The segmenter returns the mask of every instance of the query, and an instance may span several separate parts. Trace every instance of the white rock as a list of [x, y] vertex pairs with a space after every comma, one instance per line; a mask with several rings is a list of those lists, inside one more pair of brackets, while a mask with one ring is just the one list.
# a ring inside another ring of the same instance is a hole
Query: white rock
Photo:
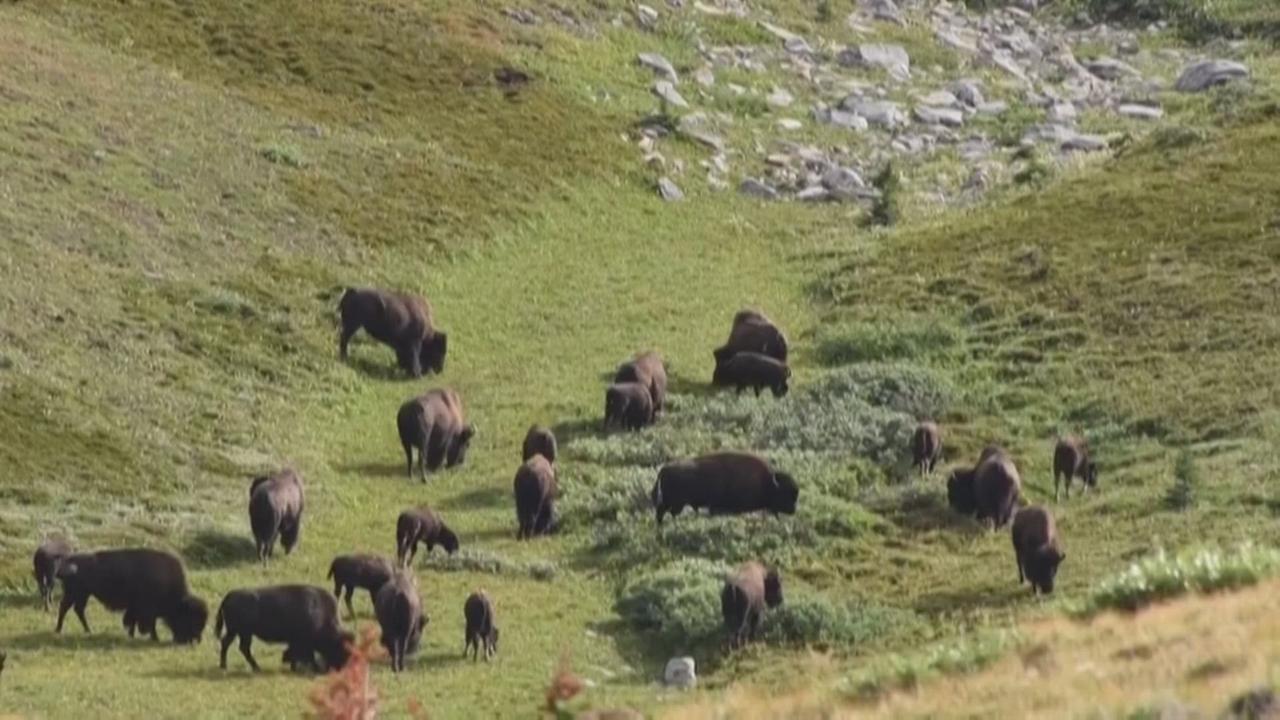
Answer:
[[679, 201], [684, 199], [684, 194], [680, 189], [673, 181], [666, 177], [659, 178], [657, 185], [659, 193], [663, 200], [670, 202]]
[[958, 127], [964, 125], [964, 115], [960, 110], [949, 108], [938, 108], [926, 106], [917, 106], [914, 111], [916, 117], [920, 122], [930, 125], [945, 125], [951, 127]]
[[1241, 79], [1246, 79], [1250, 77], [1250, 70], [1245, 66], [1237, 62], [1219, 59], [1198, 62], [1186, 67], [1181, 74], [1175, 85], [1175, 89], [1182, 92], [1199, 92], [1214, 86]]
[[694, 660], [690, 657], [677, 657], [668, 661], [664, 671], [664, 683], [669, 687], [676, 687], [682, 689], [688, 689], [696, 687], [697, 679]]
[[1061, 143], [1061, 149], [1065, 151], [1084, 151], [1088, 152], [1105, 150], [1108, 146], [1106, 138], [1097, 135], [1081, 134], [1076, 134]]
[[988, 54], [987, 58], [990, 63], [1016, 78], [1024, 82], [1028, 81], [1025, 71], [1017, 63], [1013, 58], [1003, 51], [998, 51]]
[[1050, 122], [1059, 123], [1070, 123], [1075, 121], [1078, 116], [1077, 110], [1074, 104], [1062, 102], [1051, 105], [1048, 111], [1047, 116]]
[[1106, 57], [1102, 57], [1088, 62], [1084, 64], [1087, 70], [1095, 76], [1105, 80], [1114, 81], [1126, 77], [1137, 77], [1141, 74], [1131, 66], [1117, 59]]
[[976, 108], [977, 114], [992, 116], [998, 116], [1003, 114], [1008, 111], [1008, 103], [997, 100], [995, 101], [990, 101], [979, 104]]
[[636, 7], [636, 12], [637, 20], [642, 27], [647, 28], [653, 28], [657, 23], [659, 16], [658, 12], [653, 8], [639, 3]]
[[943, 90], [939, 90], [930, 93], [919, 99], [922, 105], [933, 107], [955, 107], [959, 105], [959, 100], [953, 93]]
[[799, 120], [792, 118], [782, 118], [777, 121], [777, 125], [780, 129], [788, 131], [795, 131], [800, 129], [803, 127], [803, 123]]
[[805, 39], [801, 37], [794, 37], [784, 41], [784, 49], [789, 53], [796, 55], [813, 55], [813, 49]]
[[821, 176], [821, 184], [829, 190], [845, 190], [865, 187], [865, 180], [854, 170], [842, 167], [833, 167]]
[[794, 98], [789, 92], [782, 88], [774, 87], [770, 94], [766, 96], [766, 102], [771, 106], [777, 108], [784, 108], [789, 106], [794, 102]]
[[1121, 115], [1127, 117], [1148, 120], [1156, 120], [1162, 118], [1164, 114], [1162, 108], [1153, 106], [1133, 103], [1129, 104], [1122, 104], [1117, 108], [1117, 112]]
[[819, 186], [808, 187], [802, 190], [795, 195], [796, 200], [804, 202], [821, 202], [830, 199], [830, 193], [826, 188]]
[[759, 26], [785, 43], [790, 40], [801, 37], [800, 36], [785, 29], [765, 21], [759, 21]]
[[962, 102], [966, 105], [976, 108], [984, 104], [984, 98], [980, 84], [975, 80], [966, 79], [955, 82], [951, 87], [951, 92]]
[[890, 128], [908, 124], [908, 117], [897, 104], [889, 101], [872, 101], [856, 99], [851, 103], [846, 105], [846, 109], [865, 119], [870, 124]]
[[860, 0], [859, 5], [861, 10], [877, 20], [903, 25], [905, 23], [900, 10], [893, 0]]
[[837, 109], [833, 109], [826, 112], [826, 122], [836, 126], [860, 131], [868, 129], [869, 124], [866, 119], [854, 113]]
[[678, 108], [689, 108], [688, 104], [675, 88], [671, 82], [663, 80], [655, 82], [652, 88], [652, 92], [662, 100]]
[[719, 153], [723, 153], [725, 148], [724, 140], [717, 135], [703, 130], [691, 129], [692, 130], [681, 130], [685, 136]]
[[777, 199], [778, 195], [777, 190], [762, 181], [752, 178], [748, 178], [743, 180], [738, 189], [742, 194], [762, 199], [771, 200]]
[[664, 77], [673, 84], [678, 83], [678, 78], [675, 69], [667, 59], [661, 55], [656, 53], [640, 53], [637, 57], [637, 61], [642, 65], [649, 68], [658, 74]]
[[839, 53], [837, 60], [840, 65], [848, 67], [877, 67], [887, 70], [894, 78], [905, 79], [910, 77], [910, 56], [902, 45], [868, 43], [847, 48]]

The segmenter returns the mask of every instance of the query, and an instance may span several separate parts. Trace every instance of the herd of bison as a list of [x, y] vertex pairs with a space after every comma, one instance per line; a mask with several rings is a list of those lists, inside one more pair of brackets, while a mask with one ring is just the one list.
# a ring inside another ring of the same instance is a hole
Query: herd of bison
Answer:
[[[436, 511], [424, 506], [401, 512], [396, 525], [396, 561], [368, 553], [334, 557], [329, 569], [334, 591], [311, 585], [283, 585], [230, 591], [217, 610], [213, 635], [221, 640], [220, 667], [226, 668], [228, 650], [235, 641], [250, 667], [260, 669], [250, 650], [254, 638], [285, 645], [282, 661], [292, 668], [340, 668], [347, 662], [353, 638], [339, 620], [338, 599], [343, 598], [350, 616], [355, 589], [368, 590], [393, 670], [403, 670], [405, 656], [415, 651], [428, 620], [411, 569], [419, 544], [455, 553], [460, 540]], [[51, 607], [55, 581], [63, 584], [55, 631], [61, 632], [67, 611], [73, 608], [86, 633], [90, 628], [84, 612], [91, 596], [109, 609], [123, 612], [123, 625], [131, 638], [137, 631], [157, 640], [156, 621], [163, 621], [178, 644], [199, 642], [208, 620], [208, 605], [190, 591], [181, 559], [168, 552], [139, 548], [79, 553], [61, 538], [47, 538], [34, 553], [34, 572], [46, 611]], [[666, 464], [659, 470], [651, 495], [658, 526], [687, 507], [715, 514], [795, 513], [799, 496], [797, 481], [753, 452], [718, 452]], [[1020, 581], [1030, 581], [1033, 592], [1052, 592], [1057, 568], [1064, 558], [1051, 513], [1042, 506], [1021, 506], [1021, 480], [1013, 459], [1003, 448], [985, 447], [973, 469], [954, 469], [946, 483], [951, 508], [1000, 528], [1012, 522], [1012, 540]], [[440, 374], [445, 364], [448, 335], [435, 327], [430, 306], [421, 296], [370, 289], [346, 289], [340, 301], [340, 356], [345, 359], [350, 338], [360, 330], [395, 350], [399, 366], [415, 378], [427, 370]], [[410, 479], [416, 467], [424, 482], [430, 473], [462, 464], [475, 431], [467, 421], [459, 394], [450, 389], [435, 389], [402, 404], [396, 419]], [[713, 385], [786, 395], [790, 376], [785, 335], [762, 313], [746, 309], [735, 314], [727, 343], [714, 350]], [[526, 433], [513, 489], [519, 540], [550, 532], [556, 524], [554, 501], [557, 494], [556, 439], [550, 430], [535, 425]], [[258, 559], [267, 564], [278, 541], [288, 554], [298, 543], [305, 506], [304, 481], [296, 470], [286, 469], [251, 481], [248, 508]], [[604, 428], [635, 430], [655, 422], [664, 410], [668, 375], [657, 352], [643, 352], [619, 367], [605, 394]], [[777, 570], [749, 561], [725, 581], [720, 600], [729, 644], [734, 648], [753, 639], [767, 609], [783, 602], [782, 582]], [[483, 590], [465, 598], [465, 653], [488, 659], [496, 653], [499, 635], [493, 602]], [[1079, 476], [1086, 488], [1097, 485], [1097, 469], [1083, 440], [1070, 436], [1059, 441], [1054, 454], [1055, 494], [1064, 478], [1069, 498], [1072, 479]], [[909, 448], [915, 468], [930, 474], [943, 453], [940, 427], [926, 420], [915, 429]]]

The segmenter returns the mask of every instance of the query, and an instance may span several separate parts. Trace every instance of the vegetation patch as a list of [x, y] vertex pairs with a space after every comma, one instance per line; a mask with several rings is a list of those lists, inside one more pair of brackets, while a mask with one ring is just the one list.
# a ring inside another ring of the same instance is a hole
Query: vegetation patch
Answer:
[[1093, 614], [1110, 609], [1134, 611], [1153, 603], [1193, 592], [1206, 593], [1249, 586], [1280, 574], [1280, 551], [1250, 544], [1244, 544], [1226, 551], [1216, 548], [1203, 548], [1171, 554], [1162, 549], [1152, 556], [1132, 564], [1121, 573], [1100, 583], [1089, 595], [1083, 610], [1084, 614]]

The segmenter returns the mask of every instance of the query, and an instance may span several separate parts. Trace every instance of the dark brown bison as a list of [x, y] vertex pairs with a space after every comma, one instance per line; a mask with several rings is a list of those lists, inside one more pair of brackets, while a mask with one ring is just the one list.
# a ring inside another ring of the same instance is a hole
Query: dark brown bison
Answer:
[[418, 451], [421, 476], [424, 483], [428, 472], [438, 470], [442, 463], [449, 469], [464, 463], [469, 445], [475, 434], [474, 428], [466, 422], [462, 402], [458, 394], [453, 389], [435, 389], [404, 403], [398, 411], [397, 420], [399, 435], [406, 458], [407, 477], [412, 478], [414, 448]]
[[64, 539], [56, 537], [45, 539], [35, 550], [33, 558], [33, 572], [40, 594], [43, 605], [46, 612], [51, 609], [52, 597], [58, 569], [63, 560], [72, 554], [73, 550], [70, 544]]
[[636, 355], [634, 359], [620, 365], [613, 380], [614, 384], [631, 383], [638, 383], [650, 389], [654, 416], [662, 414], [664, 410], [667, 385], [667, 374], [661, 355], [655, 351], [645, 351]]
[[57, 617], [56, 632], [61, 632], [67, 610], [73, 607], [85, 631], [90, 631], [84, 612], [90, 597], [96, 598], [109, 610], [124, 611], [126, 628], [140, 627], [156, 641], [156, 619], [162, 620], [171, 630], [175, 644], [187, 644], [199, 642], [208, 618], [207, 604], [190, 592], [181, 561], [170, 553], [148, 549], [121, 549], [69, 555], [58, 567], [57, 576], [62, 583], [63, 593]]
[[477, 661], [482, 648], [486, 662], [497, 653], [499, 630], [495, 623], [495, 614], [490, 598], [483, 589], [469, 595], [464, 604], [465, 631], [464, 658], [470, 649], [473, 659]]
[[776, 570], [768, 570], [759, 562], [747, 562], [736, 573], [727, 579], [721, 593], [721, 609], [731, 648], [737, 648], [754, 639], [767, 608], [774, 608], [784, 602], [780, 577]]
[[341, 359], [347, 360], [349, 341], [359, 329], [364, 328], [369, 335], [395, 350], [400, 367], [416, 378], [427, 368], [438, 374], [443, 371], [447, 352], [447, 334], [434, 328], [431, 305], [423, 298], [415, 295], [374, 289], [357, 289], [347, 288], [339, 303], [342, 327], [339, 350]]
[[408, 566], [416, 555], [418, 543], [426, 544], [428, 554], [432, 551], [436, 545], [440, 545], [450, 555], [457, 551], [459, 544], [457, 535], [446, 526], [438, 513], [426, 506], [401, 512], [397, 522], [397, 560], [400, 565]]
[[604, 425], [606, 430], [615, 426], [630, 430], [638, 430], [654, 422], [652, 396], [649, 389], [640, 383], [631, 382], [611, 385], [606, 389], [606, 399]]
[[261, 670], [251, 652], [252, 641], [256, 637], [266, 642], [287, 645], [283, 659], [293, 666], [308, 665], [317, 670], [321, 669], [314, 660], [317, 653], [322, 657], [327, 668], [333, 670], [343, 668], [348, 658], [352, 634], [341, 629], [336, 599], [323, 588], [305, 585], [281, 585], [254, 589], [238, 589], [227, 593], [220, 606], [215, 620], [215, 636], [221, 639], [220, 668], [227, 669], [227, 651], [238, 636], [241, 653], [254, 671]]
[[1012, 524], [1012, 539], [1019, 576], [1019, 583], [1030, 581], [1034, 593], [1052, 594], [1057, 569], [1066, 556], [1060, 547], [1052, 514], [1045, 507], [1031, 506], [1018, 511]]
[[1082, 438], [1075, 436], [1069, 436], [1060, 439], [1056, 444], [1053, 462], [1054, 467], [1055, 501], [1059, 496], [1059, 483], [1065, 475], [1066, 496], [1069, 500], [1072, 481], [1074, 477], [1079, 477], [1086, 491], [1097, 486], [1098, 467], [1091, 457], [1087, 442]]
[[677, 517], [686, 506], [696, 509], [706, 508], [713, 514], [738, 514], [765, 510], [775, 513], [794, 514], [798, 498], [798, 486], [788, 473], [774, 471], [764, 459], [751, 453], [735, 452], [720, 452], [670, 463], [661, 468], [651, 494], [659, 527], [667, 513]]
[[1001, 449], [985, 456], [974, 469], [973, 486], [975, 505], [975, 515], [979, 521], [991, 520], [993, 529], [1004, 527], [1012, 518], [1020, 498], [1021, 488], [1020, 476], [1010, 456]]
[[264, 563], [273, 555], [277, 537], [288, 555], [298, 542], [304, 505], [304, 490], [301, 476], [294, 469], [286, 469], [273, 475], [257, 477], [252, 481], [250, 489], [249, 516], [259, 559]]
[[534, 455], [517, 470], [513, 484], [517, 518], [519, 527], [516, 539], [527, 539], [536, 534], [542, 534], [548, 531], [552, 524], [557, 483], [554, 467], [542, 455]]
[[774, 323], [761, 313], [754, 310], [741, 310], [735, 315], [729, 337], [725, 344], [713, 352], [716, 370], [720, 370], [722, 365], [739, 352], [758, 352], [785, 363], [787, 360], [788, 348], [785, 336]]
[[416, 651], [426, 624], [430, 620], [423, 611], [421, 600], [416, 583], [411, 575], [399, 572], [377, 592], [375, 599], [376, 614], [381, 630], [381, 642], [389, 653], [393, 671], [398, 672], [404, 669], [405, 656]]
[[753, 352], [740, 352], [718, 365], [713, 376], [713, 384], [719, 386], [734, 386], [739, 393], [746, 388], [753, 388], [757, 397], [764, 388], [769, 388], [775, 397], [785, 396], [789, 390], [788, 381], [791, 375], [790, 369], [782, 362], [761, 353]]
[[354, 618], [355, 614], [352, 604], [352, 598], [355, 590], [359, 588], [367, 590], [372, 601], [378, 590], [391, 579], [394, 569], [392, 563], [383, 557], [366, 554], [336, 556], [330, 566], [328, 577], [334, 581], [334, 596], [344, 598], [350, 616]]
[[541, 426], [535, 425], [530, 427], [526, 434], [522, 447], [522, 462], [527, 461], [535, 455], [540, 455], [546, 458], [549, 462], [554, 464], [557, 454], [557, 441], [551, 430]]
[[970, 468], [955, 468], [951, 473], [947, 480], [948, 502], [952, 509], [958, 513], [972, 516], [976, 511], [976, 500], [974, 488], [974, 470]]
[[911, 441], [912, 464], [922, 475], [931, 473], [942, 456], [942, 448], [941, 431], [936, 423], [929, 421], [919, 423], [914, 432]]

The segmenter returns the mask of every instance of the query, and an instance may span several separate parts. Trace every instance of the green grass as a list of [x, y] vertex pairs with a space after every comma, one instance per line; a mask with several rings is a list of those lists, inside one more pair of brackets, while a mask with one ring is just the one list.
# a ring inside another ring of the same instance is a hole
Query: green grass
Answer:
[[[947, 462], [967, 462], [990, 440], [1014, 450], [1031, 500], [1047, 500], [1053, 433], [1085, 431], [1103, 467], [1100, 491], [1054, 507], [1069, 555], [1057, 592], [1074, 600], [1152, 549], [1201, 542], [1275, 544], [1280, 327], [1277, 323], [1277, 135], [1266, 93], [1187, 100], [1187, 113], [1215, 113], [1213, 131], [1161, 132], [1108, 163], [1075, 169], [1033, 195], [1012, 193], [997, 204], [865, 233], [848, 208], [759, 203], [694, 187], [688, 203], [662, 204], [625, 133], [656, 107], [634, 53], [661, 49], [685, 75], [699, 62], [686, 29], [665, 23], [652, 35], [607, 26], [614, 4], [566, 3], [599, 33], [516, 26], [496, 13], [502, 3], [310, 3], [306, 9], [234, 2], [123, 4], [92, 0], [8, 5], [0, 10], [0, 161], [3, 165], [0, 272], [0, 594], [5, 710], [39, 716], [133, 717], [154, 712], [156, 697], [202, 715], [277, 716], [300, 712], [311, 679], [278, 671], [278, 648], [258, 650], [267, 673], [219, 672], [210, 638], [196, 650], [125, 641], [114, 616], [93, 605], [94, 634], [52, 635], [52, 618], [37, 611], [29, 555], [42, 534], [65, 531], [83, 548], [145, 544], [181, 552], [197, 593], [215, 603], [230, 588], [281, 582], [321, 582], [331, 556], [344, 551], [390, 551], [395, 514], [423, 501], [440, 509], [462, 537], [463, 553], [420, 564], [430, 625], [422, 654], [404, 677], [374, 670], [384, 709], [396, 716], [416, 697], [437, 717], [528, 716], [563, 651], [594, 684], [588, 702], [660, 707], [653, 684], [670, 652], [693, 652], [712, 691], [742, 678], [769, 688], [804, 679], [786, 661], [829, 650], [835, 677], [848, 677], [930, 641], [961, 660], [902, 660], [918, 676], [985, 663], [987, 644], [964, 640], [1046, 610], [1014, 581], [1007, 536], [986, 534], [946, 510], [940, 478], [912, 478], [901, 452], [918, 416], [944, 422]], [[800, 511], [784, 518], [677, 518], [658, 535], [644, 497], [660, 462], [719, 447], [755, 447], [801, 480]], [[443, 378], [400, 379], [388, 350], [361, 339], [348, 366], [336, 361], [334, 305], [344, 284], [418, 289], [430, 298], [453, 347]], [[711, 352], [740, 306], [763, 307], [794, 339], [794, 389], [785, 400], [709, 393]], [[441, 383], [457, 387], [479, 432], [466, 466], [421, 484], [405, 480], [392, 416], [403, 399]], [[262, 569], [252, 561], [244, 503], [248, 477], [287, 462], [299, 466], [309, 484], [306, 526], [299, 551]], [[562, 441], [563, 533], [517, 544], [510, 486], [524, 430], [533, 422], [554, 425]], [[647, 346], [664, 352], [673, 377], [670, 415], [657, 427], [626, 436], [597, 433], [604, 379], [619, 361]], [[769, 617], [763, 645], [726, 657], [716, 631], [719, 572], [750, 557], [781, 567], [789, 602]], [[479, 586], [494, 596], [503, 636], [496, 665], [461, 662], [462, 598]], [[843, 13], [821, 19], [804, 3], [776, 3], [781, 25], [836, 37]], [[1162, 505], [1182, 452], [1205, 480], [1181, 513]], [[924, 67], [958, 62], [928, 54], [922, 29], [889, 30]], [[705, 32], [723, 42], [762, 42], [756, 25], [716, 20]], [[507, 94], [492, 73], [509, 64], [534, 76], [528, 88]], [[721, 98], [740, 123], [773, 123], [773, 111]], [[694, 168], [705, 151], [668, 142]], [[360, 625], [372, 622], [367, 597], [360, 596]]]
[[1280, 552], [1245, 544], [1226, 552], [1216, 548], [1204, 548], [1171, 556], [1163, 550], [1130, 566], [1119, 574], [1100, 583], [1088, 596], [1083, 612], [1092, 615], [1108, 609], [1133, 611], [1162, 600], [1193, 592], [1206, 593], [1233, 589], [1256, 584], [1280, 574]]

